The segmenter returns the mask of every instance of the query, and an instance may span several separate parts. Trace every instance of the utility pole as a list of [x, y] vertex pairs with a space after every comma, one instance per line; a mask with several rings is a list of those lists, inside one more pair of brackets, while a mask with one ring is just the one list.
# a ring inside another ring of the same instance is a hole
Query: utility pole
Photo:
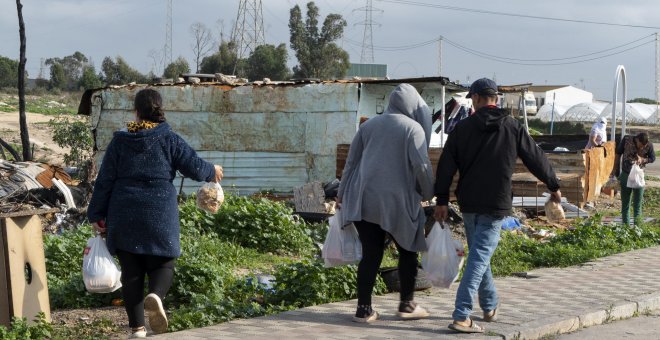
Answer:
[[37, 79], [39, 79], [41, 80], [45, 78], [44, 74], [45, 64], [44, 66], [45, 60], [42, 56], [42, 58], [40, 58], [40, 70]]
[[172, 0], [167, 0], [166, 28], [166, 35], [164, 48], [163, 63], [163, 69], [164, 71], [171, 62], [172, 64], [172, 4]]
[[438, 76], [442, 76], [442, 48], [443, 38], [441, 35], [438, 40]]
[[381, 10], [373, 7], [373, 0], [366, 0], [366, 6], [356, 9], [358, 11], [365, 11], [365, 20], [356, 24], [357, 25], [363, 25], [364, 29], [360, 62], [363, 63], [374, 63], [373, 38], [373, 26], [376, 25], [381, 26], [378, 23], [373, 21], [373, 12], [377, 11], [380, 12], [384, 12]]
[[[259, 46], [265, 44], [265, 37], [263, 19], [262, 0], [240, 0], [237, 18], [232, 33], [231, 40], [236, 44], [237, 52], [237, 61], [248, 56]], [[236, 71], [236, 64], [233, 69]]]

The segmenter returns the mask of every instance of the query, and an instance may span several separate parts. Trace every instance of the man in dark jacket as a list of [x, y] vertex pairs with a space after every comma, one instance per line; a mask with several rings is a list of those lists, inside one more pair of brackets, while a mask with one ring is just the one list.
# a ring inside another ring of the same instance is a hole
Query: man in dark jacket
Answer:
[[461, 332], [483, 332], [483, 328], [475, 324], [469, 317], [472, 310], [472, 302], [478, 291], [480, 306], [484, 313], [484, 320], [488, 322], [496, 321], [498, 299], [491, 271], [490, 260], [499, 242], [501, 226], [505, 217], [510, 215], [512, 206], [512, 192], [511, 179], [517, 157], [521, 159], [530, 172], [546, 184], [551, 194], [551, 200], [559, 202], [561, 198], [558, 180], [543, 151], [537, 146], [524, 127], [504, 110], [496, 107], [498, 93], [496, 82], [483, 77], [473, 83], [466, 98], [472, 98], [475, 114], [459, 122], [445, 144], [436, 174], [435, 194], [438, 200], [434, 215], [437, 221], [447, 220], [450, 185], [457, 169], [460, 177], [456, 193], [463, 217], [469, 250], [467, 262], [457, 293], [452, 323], [448, 328]]

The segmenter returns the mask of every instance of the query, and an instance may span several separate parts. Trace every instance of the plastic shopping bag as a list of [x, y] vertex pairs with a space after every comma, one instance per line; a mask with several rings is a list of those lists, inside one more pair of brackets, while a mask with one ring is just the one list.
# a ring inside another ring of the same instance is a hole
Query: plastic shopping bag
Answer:
[[436, 222], [426, 239], [428, 247], [428, 251], [422, 254], [422, 267], [428, 278], [434, 286], [448, 288], [458, 277], [459, 273], [464, 261], [464, 247], [461, 241], [453, 239], [448, 224], [443, 228], [440, 223]]
[[222, 188], [219, 183], [215, 182], [208, 182], [198, 189], [196, 197], [196, 203], [199, 208], [206, 211], [210, 213], [216, 213], [224, 201], [224, 193]]
[[633, 189], [637, 189], [645, 187], [644, 171], [636, 164], [633, 164], [627, 181], [627, 187]]
[[545, 202], [545, 209], [546, 217], [549, 222], [554, 223], [559, 222], [565, 219], [565, 213], [563, 208], [560, 203], [555, 202], [549, 199]]
[[352, 223], [348, 225], [342, 226], [340, 215], [340, 209], [329, 220], [330, 227], [327, 234], [322, 250], [322, 256], [326, 267], [333, 267], [348, 264], [358, 263], [362, 257], [362, 248], [356, 228]]
[[86, 289], [91, 293], [109, 293], [119, 289], [122, 285], [120, 280], [121, 276], [121, 272], [107, 248], [105, 240], [99, 235], [88, 240], [86, 248], [84, 250], [82, 270], [83, 270], [83, 279]]

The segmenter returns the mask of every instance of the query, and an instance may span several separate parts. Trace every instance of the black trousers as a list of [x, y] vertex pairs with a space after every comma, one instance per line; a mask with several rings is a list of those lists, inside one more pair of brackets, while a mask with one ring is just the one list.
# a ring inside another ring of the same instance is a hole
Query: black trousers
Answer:
[[[362, 258], [358, 266], [358, 274], [357, 278], [358, 290], [358, 305], [371, 305], [372, 294], [378, 272], [383, 256], [386, 233], [379, 225], [365, 221], [360, 221], [354, 223], [358, 232], [362, 246]], [[404, 249], [395, 241], [399, 254], [398, 270], [400, 283], [400, 301], [413, 301], [415, 284], [417, 273], [418, 260], [417, 253], [409, 251]]]
[[144, 291], [145, 275], [148, 275], [148, 292], [153, 293], [163, 299], [172, 285], [175, 258], [130, 253], [125, 251], [117, 250], [116, 252], [121, 268], [122, 293], [126, 311], [128, 316], [130, 328], [134, 328], [145, 326], [144, 313]]

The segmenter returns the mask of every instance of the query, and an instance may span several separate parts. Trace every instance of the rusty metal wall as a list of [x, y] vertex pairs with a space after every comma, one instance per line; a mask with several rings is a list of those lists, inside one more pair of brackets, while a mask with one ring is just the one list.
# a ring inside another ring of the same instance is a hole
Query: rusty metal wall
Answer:
[[[327, 83], [285, 86], [252, 86], [232, 87], [217, 85], [155, 86], [162, 96], [168, 122], [202, 157], [213, 163], [222, 164], [225, 170], [224, 187], [233, 187], [241, 193], [248, 193], [266, 189], [289, 191], [294, 187], [314, 180], [327, 181], [334, 179], [336, 145], [351, 142], [356, 130], [358, 99], [358, 83]], [[134, 119], [132, 108], [135, 94], [146, 86], [134, 86], [115, 89], [105, 89], [96, 94], [92, 106], [91, 122], [96, 131], [97, 162], [101, 161], [103, 153], [112, 137], [112, 133], [124, 127], [126, 123]], [[197, 189], [198, 183], [187, 181], [183, 184], [185, 193]]]

